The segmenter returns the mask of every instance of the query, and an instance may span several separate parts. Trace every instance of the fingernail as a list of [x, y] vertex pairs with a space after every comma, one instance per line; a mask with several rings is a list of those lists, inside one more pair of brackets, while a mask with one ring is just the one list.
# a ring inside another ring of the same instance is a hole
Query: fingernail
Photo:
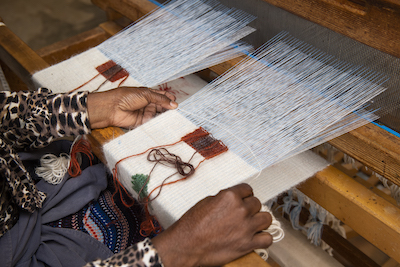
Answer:
[[171, 101], [170, 104], [171, 107], [176, 108], [178, 107], [178, 103], [174, 101]]

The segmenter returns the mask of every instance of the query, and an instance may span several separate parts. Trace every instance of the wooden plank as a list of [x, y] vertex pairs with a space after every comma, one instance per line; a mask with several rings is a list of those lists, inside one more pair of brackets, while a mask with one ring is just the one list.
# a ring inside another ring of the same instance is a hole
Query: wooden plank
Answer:
[[318, 1], [300, 0], [263, 0], [266, 2], [286, 10], [308, 20], [328, 28], [379, 50], [397, 57], [400, 57], [400, 21], [400, 1], [396, 0], [364, 0], [360, 1], [340, 0], [322, 0]]
[[[321, 236], [321, 240], [328, 244], [335, 252], [336, 254], [340, 255], [339, 261], [342, 262], [344, 259], [344, 262], [351, 263], [355, 266], [374, 267], [379, 267], [379, 265], [367, 255], [334, 230], [328, 225], [323, 225], [322, 230]], [[302, 207], [299, 217], [299, 223], [302, 227], [306, 224], [310, 216], [310, 213], [308, 209], [304, 207]], [[278, 205], [284, 205], [282, 198], [287, 195], [283, 195], [278, 198]], [[286, 220], [290, 221], [289, 214], [285, 212], [283, 216]]]
[[154, 10], [158, 6], [147, 0], [92, 0], [92, 3], [98, 6], [107, 12], [109, 8], [125, 16], [133, 21], [135, 21], [142, 16]]
[[326, 225], [323, 225], [321, 239], [329, 245], [336, 252], [342, 257], [355, 266], [364, 267], [379, 267], [380, 265], [378, 264], [352, 244], [347, 240], [334, 231], [334, 230]]
[[260, 258], [255, 252], [252, 252], [228, 264], [224, 265], [224, 267], [255, 267], [253, 266], [262, 267], [270, 267], [272, 266]]
[[86, 136], [91, 145], [92, 150], [95, 155], [105, 164], [107, 164], [102, 148], [104, 144], [124, 134], [125, 133], [121, 128], [115, 127], [107, 127], [107, 128], [91, 130], [93, 131], [90, 134]]
[[7, 81], [11, 90], [14, 91], [29, 90], [29, 89], [25, 83], [8, 67], [5, 63], [0, 60], [0, 64], [1, 66]]
[[400, 138], [399, 138], [388, 132], [373, 124], [368, 124], [332, 140], [329, 143], [368, 167], [370, 169], [383, 176], [392, 182], [400, 186]]
[[389, 259], [387, 262], [382, 265], [382, 267], [399, 267], [400, 265], [400, 263], [397, 262], [393, 259]]
[[114, 35], [123, 29], [123, 27], [116, 23], [111, 21], [109, 22], [103, 23], [98, 26], [102, 28], [102, 29], [110, 35]]
[[396, 206], [397, 206], [397, 203], [395, 199], [381, 190], [370, 184], [366, 181], [359, 177], [354, 177], [353, 179], [359, 183], [379, 196], [392, 204]]
[[53, 65], [69, 58], [74, 55], [81, 53], [91, 48], [96, 46], [111, 36], [100, 27], [95, 28], [77, 35], [67, 39], [60, 41], [45, 47], [36, 51], [38, 55], [44, 59], [48, 64]]
[[49, 66], [50, 65], [46, 62], [39, 56], [25, 43], [12, 32], [7, 26], [3, 25], [4, 26], [0, 26], [0, 59], [20, 78], [23, 82], [27, 84], [30, 89], [34, 89], [34, 85], [30, 77], [32, 73], [34, 73]]
[[317, 173], [315, 177], [309, 179], [298, 187], [301, 191], [353, 229], [367, 240], [389, 256], [400, 262], [400, 260], [400, 228], [398, 221], [400, 220], [400, 209], [372, 192], [343, 173], [331, 166]]

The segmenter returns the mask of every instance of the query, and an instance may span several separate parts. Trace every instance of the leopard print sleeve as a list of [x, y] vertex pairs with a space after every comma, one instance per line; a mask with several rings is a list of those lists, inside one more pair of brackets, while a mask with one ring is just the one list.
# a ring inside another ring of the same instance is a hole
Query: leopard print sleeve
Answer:
[[16, 152], [20, 150], [43, 147], [49, 144], [54, 138], [63, 136], [84, 134], [90, 132], [86, 105], [87, 93], [81, 92], [52, 95], [50, 90], [42, 88], [35, 91], [7, 92], [0, 92], [0, 207], [0, 237], [17, 222], [20, 208], [31, 212], [41, 207], [45, 197], [43, 193], [37, 190], [29, 174], [25, 169]]
[[15, 149], [18, 150], [30, 148], [39, 148], [48, 145], [54, 138], [66, 136], [73, 136], [85, 134], [90, 132], [89, 122], [86, 103], [87, 97], [87, 92], [80, 92], [52, 95], [49, 89], [41, 88], [36, 91], [4, 92], [0, 92], [0, 106], [1, 112], [0, 117], [1, 123], [0, 127], [3, 141], [7, 143]]
[[85, 267], [105, 267], [124, 266], [147, 267], [162, 267], [163, 265], [150, 239], [146, 238], [144, 241], [140, 242], [117, 254], [105, 260], [99, 260], [86, 264]]

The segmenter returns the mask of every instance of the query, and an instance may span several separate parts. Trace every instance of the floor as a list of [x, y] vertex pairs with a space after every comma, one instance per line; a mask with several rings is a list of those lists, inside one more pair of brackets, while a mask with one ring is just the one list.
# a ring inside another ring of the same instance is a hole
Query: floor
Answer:
[[72, 36], [95, 27], [100, 23], [106, 20], [104, 11], [92, 4], [90, 0], [32, 0], [28, 1], [24, 0], [0, 0], [0, 16], [9, 28], [32, 48], [36, 50], [45, 46]]

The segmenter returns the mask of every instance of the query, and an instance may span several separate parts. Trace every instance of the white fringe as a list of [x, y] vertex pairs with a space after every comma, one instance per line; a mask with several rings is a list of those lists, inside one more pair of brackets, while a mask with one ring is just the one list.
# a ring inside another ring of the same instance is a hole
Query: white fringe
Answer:
[[391, 197], [395, 199], [397, 203], [397, 205], [400, 205], [400, 187], [397, 185], [390, 182], [389, 180], [382, 176], [374, 172], [372, 173], [377, 176], [384, 186], [385, 187], [389, 189], [391, 194]]
[[59, 157], [52, 154], [45, 154], [40, 160], [41, 166], [37, 167], [35, 171], [37, 175], [43, 179], [47, 182], [54, 185], [61, 183], [68, 169], [70, 161], [70, 156], [65, 153], [61, 153]]
[[[281, 241], [284, 237], [285, 236], [284, 231], [281, 226], [281, 224], [276, 218], [273, 214], [270, 209], [267, 205], [262, 205], [261, 211], [264, 212], [268, 212], [271, 214], [272, 218], [272, 222], [268, 229], [262, 231], [269, 233], [272, 237], [274, 243]], [[266, 261], [267, 260], [269, 256], [268, 249], [256, 249], [255, 251], [262, 259]]]

